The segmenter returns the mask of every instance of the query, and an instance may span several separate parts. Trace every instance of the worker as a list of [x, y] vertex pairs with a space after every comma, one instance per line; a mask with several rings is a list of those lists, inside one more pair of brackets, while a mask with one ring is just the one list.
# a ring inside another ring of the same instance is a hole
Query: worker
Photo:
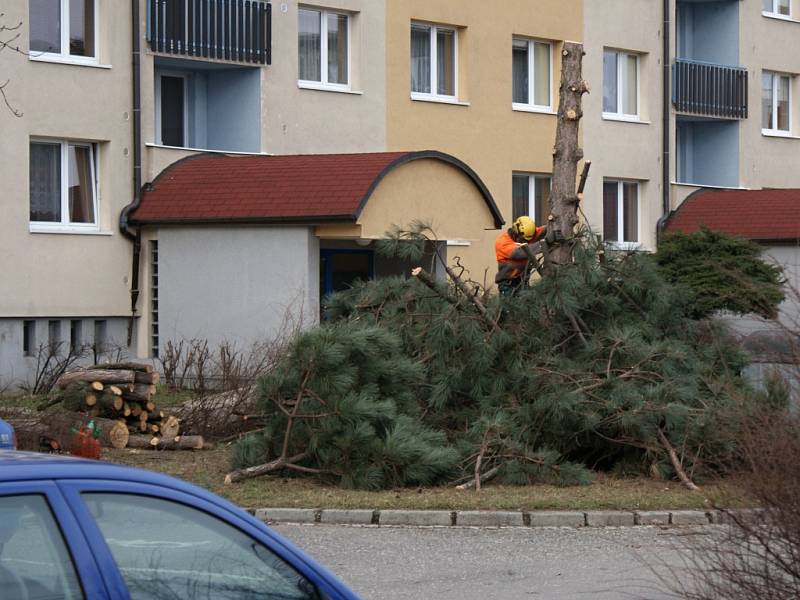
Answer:
[[502, 296], [513, 295], [522, 285], [528, 261], [528, 255], [522, 246], [540, 240], [546, 235], [546, 227], [537, 227], [533, 219], [528, 216], [521, 216], [514, 221], [509, 229], [498, 236], [495, 243], [496, 258], [498, 265], [498, 272], [495, 278], [495, 282]]

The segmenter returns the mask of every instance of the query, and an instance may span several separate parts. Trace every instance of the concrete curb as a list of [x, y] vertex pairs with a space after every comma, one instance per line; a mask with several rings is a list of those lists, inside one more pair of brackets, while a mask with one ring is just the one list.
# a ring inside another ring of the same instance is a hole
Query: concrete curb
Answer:
[[705, 525], [723, 522], [719, 515], [713, 512], [696, 510], [656, 511], [529, 511], [511, 511], [373, 510], [263, 508], [249, 510], [255, 517], [267, 523], [320, 523], [324, 524], [373, 526], [446, 527], [566, 527], [570, 528], [591, 527], [673, 526], [677, 527]]

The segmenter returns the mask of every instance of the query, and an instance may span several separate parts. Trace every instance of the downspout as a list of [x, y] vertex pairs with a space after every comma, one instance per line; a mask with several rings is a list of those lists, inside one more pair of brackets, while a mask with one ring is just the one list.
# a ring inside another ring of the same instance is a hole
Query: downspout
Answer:
[[657, 239], [663, 231], [670, 212], [670, 102], [671, 70], [670, 41], [671, 29], [670, 0], [663, 0], [663, 22], [662, 35], [663, 39], [662, 76], [662, 194], [662, 215], [656, 226]]
[[139, 279], [141, 248], [141, 228], [133, 226], [129, 223], [129, 215], [138, 208], [141, 198], [141, 171], [142, 167], [141, 152], [141, 92], [140, 83], [141, 75], [140, 52], [140, 19], [139, 0], [132, 0], [132, 24], [133, 114], [133, 201], [122, 209], [119, 220], [119, 226], [121, 233], [132, 241], [133, 245], [131, 272], [131, 313], [128, 326], [127, 345], [131, 346], [139, 293]]

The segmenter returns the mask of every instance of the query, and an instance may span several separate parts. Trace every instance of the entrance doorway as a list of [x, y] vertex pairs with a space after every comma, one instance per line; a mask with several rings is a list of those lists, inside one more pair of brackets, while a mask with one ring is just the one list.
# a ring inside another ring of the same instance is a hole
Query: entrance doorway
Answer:
[[334, 292], [342, 291], [350, 288], [355, 281], [359, 280], [366, 281], [374, 278], [374, 250], [346, 249], [322, 249], [320, 260], [320, 291], [323, 298]]

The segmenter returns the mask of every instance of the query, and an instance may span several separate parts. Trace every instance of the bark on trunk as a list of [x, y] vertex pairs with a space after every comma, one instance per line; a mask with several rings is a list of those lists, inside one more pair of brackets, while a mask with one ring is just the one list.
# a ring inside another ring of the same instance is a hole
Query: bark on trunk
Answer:
[[579, 200], [576, 188], [578, 162], [583, 158], [583, 150], [578, 146], [579, 124], [582, 117], [582, 95], [588, 92], [588, 86], [582, 78], [582, 58], [584, 53], [582, 44], [573, 42], [565, 42], [562, 51], [560, 94], [555, 146], [553, 152], [553, 175], [551, 196], [552, 218], [547, 227], [554, 232], [560, 232], [565, 241], [554, 246], [549, 256], [551, 265], [568, 264], [572, 259], [572, 241], [575, 227], [578, 222], [577, 211]]

